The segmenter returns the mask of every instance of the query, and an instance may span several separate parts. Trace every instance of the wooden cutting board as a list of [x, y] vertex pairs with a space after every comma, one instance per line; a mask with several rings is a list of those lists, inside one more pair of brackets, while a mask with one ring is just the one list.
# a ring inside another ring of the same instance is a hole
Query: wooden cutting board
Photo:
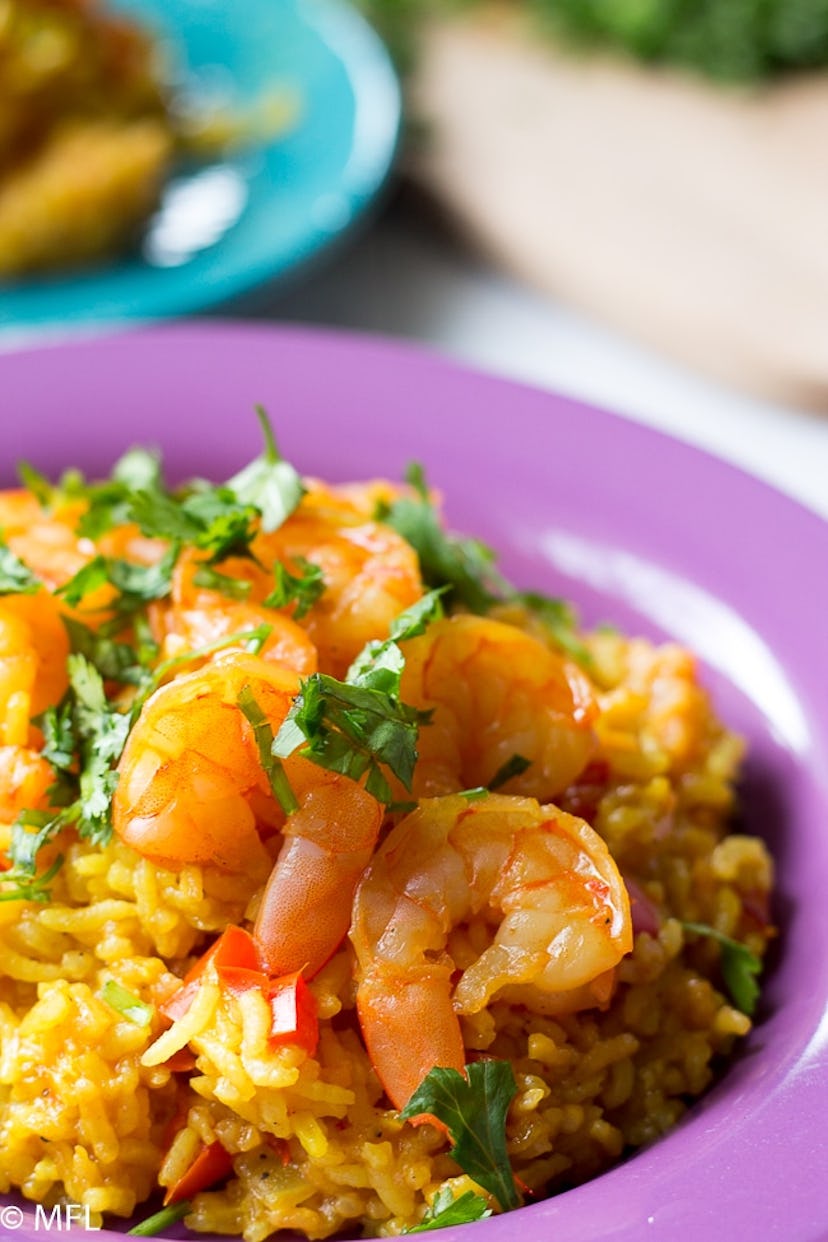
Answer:
[[412, 156], [411, 168], [452, 212], [490, 256], [519, 277], [705, 372], [767, 398], [828, 411], [828, 74], [806, 76], [764, 89], [719, 88], [677, 72], [647, 69], [605, 56], [577, 57], [550, 47], [507, 10], [495, 9], [431, 26], [411, 88], [414, 114], [426, 123], [426, 137]]

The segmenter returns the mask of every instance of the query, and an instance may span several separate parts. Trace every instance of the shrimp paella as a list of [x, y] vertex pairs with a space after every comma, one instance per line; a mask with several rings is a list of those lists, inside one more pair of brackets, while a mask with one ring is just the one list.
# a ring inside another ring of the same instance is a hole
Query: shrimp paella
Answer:
[[376, 481], [336, 486], [301, 477], [281, 456], [263, 413], [264, 453], [224, 484], [166, 485], [157, 454], [131, 449], [102, 483], [71, 472], [53, 484], [26, 466], [19, 489], [0, 494], [0, 1184], [41, 1205], [80, 1204], [92, 1226], [141, 1215], [144, 1236], [182, 1218], [187, 1228], [260, 1241], [283, 1229], [308, 1236], [394, 1236], [509, 1211], [587, 1180], [672, 1127], [750, 1031], [762, 957], [771, 938], [772, 863], [762, 841], [732, 829], [742, 744], [717, 718], [690, 653], [676, 645], [581, 628], [567, 605], [507, 583], [482, 545], [446, 532], [420, 469], [399, 485]]

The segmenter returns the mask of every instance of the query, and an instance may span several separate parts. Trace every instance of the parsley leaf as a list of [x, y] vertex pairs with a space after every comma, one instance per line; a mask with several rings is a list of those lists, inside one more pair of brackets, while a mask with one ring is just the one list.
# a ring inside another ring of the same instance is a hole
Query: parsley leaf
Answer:
[[112, 708], [106, 698], [103, 681], [97, 669], [82, 655], [73, 652], [67, 659], [70, 684], [75, 696], [75, 726], [80, 746], [81, 762], [79, 778], [78, 832], [96, 844], [107, 844], [112, 835], [111, 804], [119, 775], [112, 765], [119, 759], [125, 745], [130, 726], [130, 715]]
[[451, 1156], [469, 1176], [496, 1199], [503, 1211], [520, 1207], [521, 1200], [515, 1184], [507, 1152], [505, 1125], [508, 1108], [518, 1089], [511, 1064], [502, 1060], [483, 1060], [465, 1066], [466, 1077], [453, 1068], [436, 1067], [429, 1072], [399, 1115], [405, 1120], [425, 1113], [435, 1116], [447, 1127], [452, 1144]]
[[444, 1185], [435, 1196], [433, 1201], [419, 1224], [403, 1230], [406, 1235], [434, 1230], [449, 1226], [472, 1222], [491, 1216], [492, 1211], [483, 1197], [470, 1190], [455, 1198], [450, 1187]]
[[146, 665], [157, 654], [154, 645], [147, 650], [143, 659], [141, 653], [129, 645], [110, 638], [104, 629], [95, 631], [73, 617], [63, 616], [62, 620], [69, 637], [73, 651], [84, 656], [91, 665], [107, 680], [117, 681], [123, 684], [141, 684], [147, 673]]
[[744, 1013], [750, 1016], [754, 1013], [760, 990], [757, 980], [762, 968], [762, 961], [743, 944], [720, 932], [708, 925], [691, 922], [682, 922], [684, 930], [697, 935], [714, 939], [719, 943], [721, 950], [721, 970], [724, 981], [733, 1003]]
[[440, 591], [431, 592], [395, 618], [389, 639], [369, 642], [350, 667], [344, 681], [317, 672], [301, 682], [300, 691], [273, 743], [273, 755], [284, 759], [300, 747], [300, 754], [318, 765], [358, 780], [367, 773], [365, 789], [380, 801], [390, 805], [394, 796], [380, 765], [386, 766], [409, 790], [417, 757], [416, 744], [420, 725], [428, 722], [432, 715], [400, 702], [399, 696], [404, 657], [398, 642], [422, 633], [428, 623], [441, 614]]
[[24, 870], [19, 864], [0, 874], [0, 902], [14, 900], [45, 902], [50, 901], [50, 892], [49, 885], [63, 864], [63, 857], [58, 855], [46, 872], [38, 876]]
[[263, 600], [264, 606], [276, 609], [285, 607], [292, 603], [296, 604], [292, 617], [296, 620], [301, 620], [310, 610], [325, 590], [325, 583], [321, 568], [303, 558], [297, 557], [296, 563], [302, 571], [301, 575], [293, 575], [279, 562], [274, 563], [273, 570], [275, 585], [273, 591]]
[[261, 528], [266, 533], [276, 530], [298, 506], [306, 490], [296, 469], [281, 457], [269, 419], [262, 406], [256, 406], [256, 412], [265, 438], [265, 452], [228, 481], [227, 486], [241, 503], [254, 506], [261, 513]]
[[0, 540], [0, 595], [11, 594], [31, 594], [37, 592], [42, 584], [23, 561], [18, 558], [11, 550], [6, 543]]

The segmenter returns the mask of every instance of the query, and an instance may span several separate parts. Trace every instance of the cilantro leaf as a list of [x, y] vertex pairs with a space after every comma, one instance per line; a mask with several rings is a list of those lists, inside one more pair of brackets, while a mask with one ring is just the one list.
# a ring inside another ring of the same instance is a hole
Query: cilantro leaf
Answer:
[[300, 755], [323, 767], [358, 780], [367, 773], [365, 789], [382, 802], [390, 804], [394, 796], [380, 765], [388, 767], [409, 790], [417, 757], [416, 745], [420, 726], [430, 720], [431, 714], [402, 703], [399, 698], [404, 656], [396, 641], [416, 636], [442, 611], [438, 592], [429, 593], [394, 619], [389, 639], [369, 642], [357, 657], [342, 682], [326, 674], [315, 673], [301, 682], [300, 691], [273, 743], [273, 754], [284, 759], [300, 747]]
[[142, 1001], [115, 981], [110, 979], [105, 982], [102, 989], [101, 996], [105, 1003], [122, 1016], [139, 1026], [147, 1026], [151, 1023], [154, 1011], [153, 1006]]
[[137, 1224], [127, 1231], [126, 1236], [147, 1237], [154, 1237], [161, 1234], [171, 1225], [180, 1220], [191, 1211], [191, 1203], [187, 1200], [180, 1200], [161, 1209]]
[[406, 479], [415, 489], [415, 496], [402, 496], [378, 510], [377, 517], [398, 532], [417, 552], [424, 581], [432, 587], [444, 587], [449, 591], [451, 600], [464, 605], [476, 613], [486, 613], [499, 598], [495, 586], [501, 581], [494, 568], [494, 553], [478, 540], [464, 539], [446, 532], [430, 499], [421, 466], [415, 462], [408, 469]]
[[294, 602], [293, 619], [300, 620], [307, 614], [325, 590], [325, 583], [321, 568], [303, 558], [299, 557], [295, 561], [301, 571], [301, 575], [292, 575], [280, 562], [276, 562], [273, 567], [275, 587], [263, 602], [266, 607], [282, 608]]
[[531, 766], [531, 761], [525, 757], [516, 753], [499, 768], [489, 783], [489, 790], [493, 791], [499, 788], [513, 777], [521, 775]]
[[49, 885], [63, 864], [63, 857], [59, 855], [45, 872], [38, 876], [17, 866], [0, 874], [0, 902], [9, 901], [33, 901], [44, 903], [50, 900], [50, 892]]
[[62, 620], [69, 637], [72, 650], [81, 655], [107, 680], [117, 681], [126, 684], [140, 684], [146, 676], [146, 663], [155, 656], [154, 645], [146, 653], [146, 658], [142, 660], [141, 653], [129, 645], [115, 640], [107, 636], [105, 629], [93, 630], [73, 617], [63, 616]]
[[74, 652], [67, 659], [70, 685], [75, 697], [75, 712], [76, 730], [80, 743], [81, 764], [79, 777], [78, 832], [96, 844], [107, 844], [112, 834], [111, 805], [119, 774], [112, 765], [119, 759], [125, 745], [130, 726], [130, 715], [112, 708], [107, 701], [100, 672], [83, 656]]
[[38, 591], [42, 584], [23, 561], [18, 558], [11, 550], [6, 543], [0, 540], [0, 595], [13, 594], [32, 594]]
[[504, 1211], [520, 1207], [521, 1199], [515, 1185], [507, 1151], [505, 1125], [508, 1108], [518, 1089], [511, 1064], [501, 1060], [485, 1060], [466, 1065], [465, 1076], [453, 1068], [439, 1067], [432, 1068], [399, 1115], [404, 1119], [424, 1114], [432, 1114], [447, 1127], [452, 1144], [451, 1155], [464, 1172], [495, 1198]]
[[261, 763], [270, 783], [273, 794], [286, 814], [289, 815], [299, 809], [299, 805], [280, 760], [273, 755], [274, 736], [271, 726], [257, 701], [249, 685], [244, 685], [238, 696], [238, 705], [253, 729]]
[[484, 614], [500, 603], [517, 603], [529, 610], [545, 628], [553, 642], [579, 663], [589, 665], [592, 656], [577, 635], [575, 614], [566, 602], [535, 592], [518, 590], [496, 569], [494, 552], [478, 540], [463, 538], [444, 530], [438, 512], [431, 501], [422, 466], [414, 462], [406, 471], [406, 481], [414, 488], [415, 496], [400, 496], [390, 504], [379, 506], [376, 517], [397, 531], [417, 552], [424, 581], [431, 586], [443, 586], [449, 594], [450, 602], [461, 604], [473, 612]]
[[569, 603], [561, 599], [547, 596], [537, 592], [527, 591], [515, 593], [514, 600], [528, 609], [542, 625], [556, 644], [575, 661], [583, 666], [589, 667], [592, 662], [592, 655], [577, 634], [577, 620], [574, 611]]
[[298, 506], [305, 492], [305, 488], [297, 471], [281, 457], [269, 419], [262, 406], [256, 406], [256, 412], [265, 438], [265, 452], [230, 479], [226, 485], [241, 503], [254, 506], [260, 513], [262, 530], [267, 533], [277, 529]]
[[743, 944], [707, 925], [691, 922], [682, 922], [684, 930], [694, 934], [716, 940], [721, 947], [721, 968], [724, 981], [732, 1001], [741, 1011], [749, 1016], [753, 1015], [760, 992], [757, 978], [762, 969], [762, 961]]
[[433, 1201], [419, 1224], [403, 1230], [404, 1234], [420, 1233], [454, 1225], [472, 1222], [491, 1216], [492, 1212], [485, 1198], [469, 1190], [455, 1198], [450, 1187], [444, 1185], [435, 1196]]
[[236, 578], [220, 572], [210, 565], [205, 563], [196, 570], [193, 579], [195, 585], [205, 589], [217, 591], [229, 598], [239, 600], [245, 600], [250, 593], [252, 583], [244, 578]]

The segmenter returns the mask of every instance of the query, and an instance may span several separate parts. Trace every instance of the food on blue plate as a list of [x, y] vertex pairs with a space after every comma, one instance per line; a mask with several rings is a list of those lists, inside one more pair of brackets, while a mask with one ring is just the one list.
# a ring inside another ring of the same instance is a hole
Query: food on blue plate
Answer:
[[5, 0], [0, 17], [0, 277], [81, 263], [112, 253], [130, 242], [155, 206], [172, 160], [176, 134], [154, 44], [142, 30], [87, 0]]
[[106, 481], [89, 483], [74, 470], [54, 484], [25, 466], [20, 489], [0, 494], [0, 1184], [42, 1204], [80, 1203], [96, 1225], [142, 1213], [147, 1235], [182, 1217], [189, 1228], [260, 1241], [277, 1231], [381, 1236], [479, 1219], [568, 1189], [664, 1134], [708, 1085], [751, 1027], [761, 960], [771, 936], [772, 863], [761, 840], [729, 830], [743, 745], [717, 719], [689, 652], [600, 628], [586, 632], [562, 602], [512, 587], [480, 544], [445, 532], [421, 470], [399, 485], [376, 481], [339, 487], [300, 477], [280, 455], [263, 414], [264, 453], [221, 486], [199, 481], [171, 491], [153, 453], [131, 449]]

